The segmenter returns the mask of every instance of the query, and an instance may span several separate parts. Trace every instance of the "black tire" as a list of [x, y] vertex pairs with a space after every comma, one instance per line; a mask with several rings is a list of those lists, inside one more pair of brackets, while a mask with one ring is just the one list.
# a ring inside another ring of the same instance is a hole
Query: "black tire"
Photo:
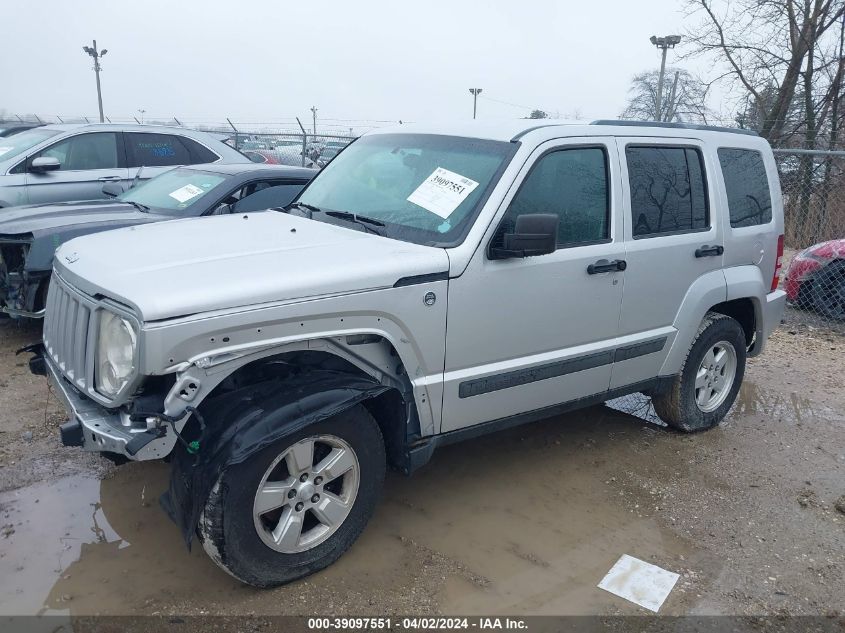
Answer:
[[839, 320], [845, 320], [845, 261], [836, 261], [829, 264], [815, 275], [812, 281], [812, 288], [810, 295], [813, 308], [819, 313], [830, 319]]
[[[273, 587], [296, 580], [323, 569], [337, 560], [360, 535], [373, 513], [381, 493], [386, 469], [384, 442], [377, 423], [363, 406], [359, 405], [332, 418], [311, 425], [267, 447], [243, 463], [231, 466], [224, 471], [211, 493], [199, 522], [199, 536], [207, 553], [224, 570], [242, 582], [261, 588]], [[305, 551], [294, 553], [283, 553], [270, 548], [259, 536], [253, 517], [253, 501], [264, 474], [276, 458], [292, 445], [305, 438], [329, 434], [341, 439], [353, 448], [360, 470], [358, 490], [351, 509], [336, 531], [324, 541]]]
[[[709, 312], [702, 322], [680, 372], [675, 378], [670, 388], [664, 394], [653, 396], [652, 401], [657, 415], [672, 428], [686, 432], [697, 432], [709, 429], [717, 425], [725, 416], [733, 404], [741, 385], [744, 374], [747, 352], [747, 345], [744, 331], [738, 322], [732, 318], [722, 314]], [[736, 353], [736, 368], [731, 386], [724, 401], [712, 411], [702, 411], [696, 401], [696, 375], [706, 353], [720, 342], [730, 343]]]

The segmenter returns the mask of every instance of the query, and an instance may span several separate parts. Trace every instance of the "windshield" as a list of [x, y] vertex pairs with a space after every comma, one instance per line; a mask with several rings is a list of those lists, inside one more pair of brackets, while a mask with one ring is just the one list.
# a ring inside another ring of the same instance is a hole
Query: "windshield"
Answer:
[[[379, 231], [386, 236], [420, 244], [444, 246], [458, 243], [471, 225], [476, 209], [496, 180], [517, 147], [513, 143], [435, 135], [401, 134], [377, 134], [359, 139], [342, 152], [316, 177], [299, 198], [299, 202], [317, 207], [323, 211], [339, 211], [352, 213], [378, 220], [386, 225]], [[325, 219], [321, 214], [315, 214], [313, 219]]]
[[0, 138], [0, 161], [4, 161], [20, 154], [47, 139], [58, 134], [58, 131], [41, 128], [21, 132], [7, 137]]
[[191, 169], [183, 168], [177, 168], [146, 181], [118, 196], [120, 200], [139, 203], [148, 207], [172, 211], [184, 210], [200, 201], [209, 191], [227, 179], [224, 175]]

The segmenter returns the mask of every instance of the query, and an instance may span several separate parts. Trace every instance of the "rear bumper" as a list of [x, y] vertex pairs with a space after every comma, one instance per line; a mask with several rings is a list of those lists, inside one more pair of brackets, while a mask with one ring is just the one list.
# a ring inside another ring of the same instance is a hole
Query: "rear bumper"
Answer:
[[757, 339], [750, 355], [755, 356], [761, 353], [769, 336], [780, 324], [785, 310], [787, 295], [783, 290], [779, 289], [767, 294], [761, 306], [761, 322], [758, 328], [757, 335]]

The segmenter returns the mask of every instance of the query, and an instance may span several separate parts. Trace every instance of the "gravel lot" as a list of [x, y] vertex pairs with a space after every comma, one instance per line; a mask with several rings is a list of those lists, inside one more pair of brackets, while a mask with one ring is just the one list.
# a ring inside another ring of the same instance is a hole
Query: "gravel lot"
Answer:
[[416, 476], [389, 475], [381, 507], [358, 543], [333, 567], [302, 582], [263, 592], [242, 586], [214, 566], [199, 547], [188, 553], [174, 528], [156, 502], [167, 483], [167, 466], [159, 463], [130, 464], [117, 469], [98, 457], [58, 446], [56, 428], [64, 416], [43, 379], [29, 375], [26, 355], [14, 356], [14, 350], [39, 338], [39, 330], [0, 320], [0, 578], [0, 615], [33, 613], [106, 614], [494, 614], [634, 614], [646, 611], [595, 587], [621, 554], [630, 554], [682, 575], [660, 612], [667, 614], [843, 614], [845, 607], [843, 556], [845, 549], [845, 336], [788, 318], [762, 357], [751, 361], [737, 406], [719, 428], [695, 436], [681, 435], [602, 406], [489, 436], [473, 443], [446, 447]]

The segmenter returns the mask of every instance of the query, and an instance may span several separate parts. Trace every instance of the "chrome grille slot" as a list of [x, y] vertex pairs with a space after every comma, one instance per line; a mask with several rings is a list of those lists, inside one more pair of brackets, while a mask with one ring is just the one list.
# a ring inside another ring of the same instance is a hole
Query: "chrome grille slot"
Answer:
[[48, 293], [44, 329], [44, 346], [47, 353], [67, 379], [82, 391], [88, 390], [88, 368], [86, 362], [89, 334], [89, 329], [94, 304], [70, 289], [55, 274]]

